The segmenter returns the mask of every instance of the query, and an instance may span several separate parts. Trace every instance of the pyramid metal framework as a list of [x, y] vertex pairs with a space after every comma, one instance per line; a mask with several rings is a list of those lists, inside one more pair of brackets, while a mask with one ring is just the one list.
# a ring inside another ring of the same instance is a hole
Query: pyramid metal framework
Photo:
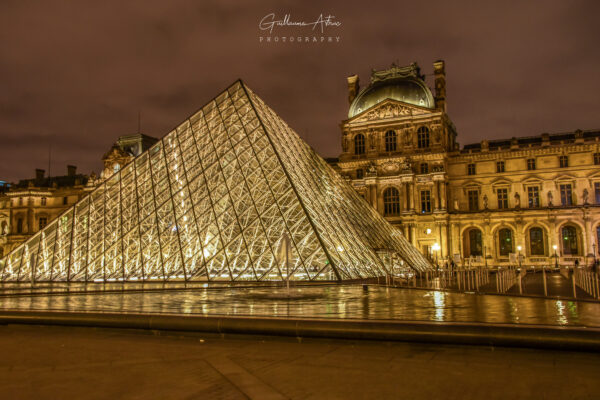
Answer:
[[346, 280], [382, 276], [389, 272], [394, 258], [415, 270], [423, 271], [431, 268], [431, 264], [409, 243], [273, 111], [239, 80], [145, 152], [112, 176], [34, 236], [8, 254], [1, 264], [1, 281], [43, 282], [48, 281], [96, 282], [163, 280], [279, 281], [290, 280]]

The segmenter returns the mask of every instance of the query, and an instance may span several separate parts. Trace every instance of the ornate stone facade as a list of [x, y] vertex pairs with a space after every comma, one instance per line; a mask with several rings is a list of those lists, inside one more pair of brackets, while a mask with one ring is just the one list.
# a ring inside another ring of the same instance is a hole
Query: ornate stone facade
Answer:
[[23, 180], [11, 186], [0, 180], [0, 258], [30, 237], [61, 214], [81, 198], [156, 142], [155, 138], [141, 134], [135, 134], [120, 137], [106, 154], [102, 158], [104, 168], [99, 178], [93, 173], [89, 176], [76, 173], [76, 167], [67, 165], [67, 175], [52, 177], [44, 176], [45, 171], [40, 169], [36, 170], [36, 178]]
[[87, 175], [77, 174], [75, 166], [67, 166], [67, 175], [51, 177], [44, 176], [45, 171], [40, 169], [36, 170], [36, 178], [22, 180], [8, 188], [0, 198], [0, 253], [6, 254], [45, 226], [82, 197], [95, 186], [95, 177], [88, 177]]
[[[341, 123], [343, 151], [336, 163], [339, 172], [350, 180], [357, 191], [374, 207], [403, 232], [406, 237], [425, 254], [441, 262], [453, 259], [458, 263], [476, 265], [500, 265], [518, 262], [520, 253], [523, 264], [570, 264], [578, 260], [581, 264], [593, 262], [598, 257], [600, 229], [600, 131], [583, 131], [499, 140], [486, 140], [460, 148], [456, 140], [457, 133], [446, 111], [445, 69], [443, 61], [434, 62], [435, 97], [427, 87], [416, 63], [405, 68], [402, 77], [384, 71], [374, 72], [369, 87], [358, 91], [358, 76], [348, 77], [350, 107], [349, 118]], [[431, 107], [423, 106], [432, 95], [435, 103]], [[406, 85], [405, 79], [419, 84]]]

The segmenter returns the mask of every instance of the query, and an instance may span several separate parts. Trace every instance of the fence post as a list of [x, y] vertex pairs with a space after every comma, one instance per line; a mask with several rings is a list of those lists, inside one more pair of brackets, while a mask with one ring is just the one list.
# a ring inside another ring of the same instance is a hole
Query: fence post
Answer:
[[572, 287], [573, 293], [573, 298], [576, 298], [576, 273], [574, 269], [573, 270], [571, 276]]

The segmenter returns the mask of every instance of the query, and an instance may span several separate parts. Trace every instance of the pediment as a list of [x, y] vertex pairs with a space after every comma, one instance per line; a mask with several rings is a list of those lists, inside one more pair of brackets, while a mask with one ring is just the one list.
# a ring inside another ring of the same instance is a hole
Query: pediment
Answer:
[[523, 180], [522, 183], [524, 184], [537, 183], [542, 182], [545, 180], [540, 177], [536, 175], [532, 175]]
[[600, 178], [600, 170], [594, 170], [590, 172], [586, 177], [592, 179], [596, 178]]
[[115, 159], [120, 158], [129, 157], [130, 155], [116, 146], [114, 146], [103, 156], [103, 160], [111, 159]]
[[401, 117], [417, 115], [430, 114], [436, 111], [427, 108], [414, 105], [391, 99], [386, 99], [380, 103], [364, 111], [349, 119], [348, 122], [368, 122], [376, 120], [382, 120]]
[[501, 177], [500, 177], [491, 181], [491, 184], [495, 186], [502, 185], [511, 185], [512, 183], [511, 181], [505, 178]]

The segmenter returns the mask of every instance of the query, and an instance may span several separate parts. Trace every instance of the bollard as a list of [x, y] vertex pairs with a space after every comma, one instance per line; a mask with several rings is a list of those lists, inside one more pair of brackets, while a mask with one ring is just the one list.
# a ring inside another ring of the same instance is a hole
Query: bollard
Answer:
[[496, 275], [496, 289], [497, 293], [500, 293], [499, 286], [499, 270], [497, 270]]
[[522, 277], [520, 273], [518, 279], [519, 290], [519, 294], [523, 295], [522, 282]]

